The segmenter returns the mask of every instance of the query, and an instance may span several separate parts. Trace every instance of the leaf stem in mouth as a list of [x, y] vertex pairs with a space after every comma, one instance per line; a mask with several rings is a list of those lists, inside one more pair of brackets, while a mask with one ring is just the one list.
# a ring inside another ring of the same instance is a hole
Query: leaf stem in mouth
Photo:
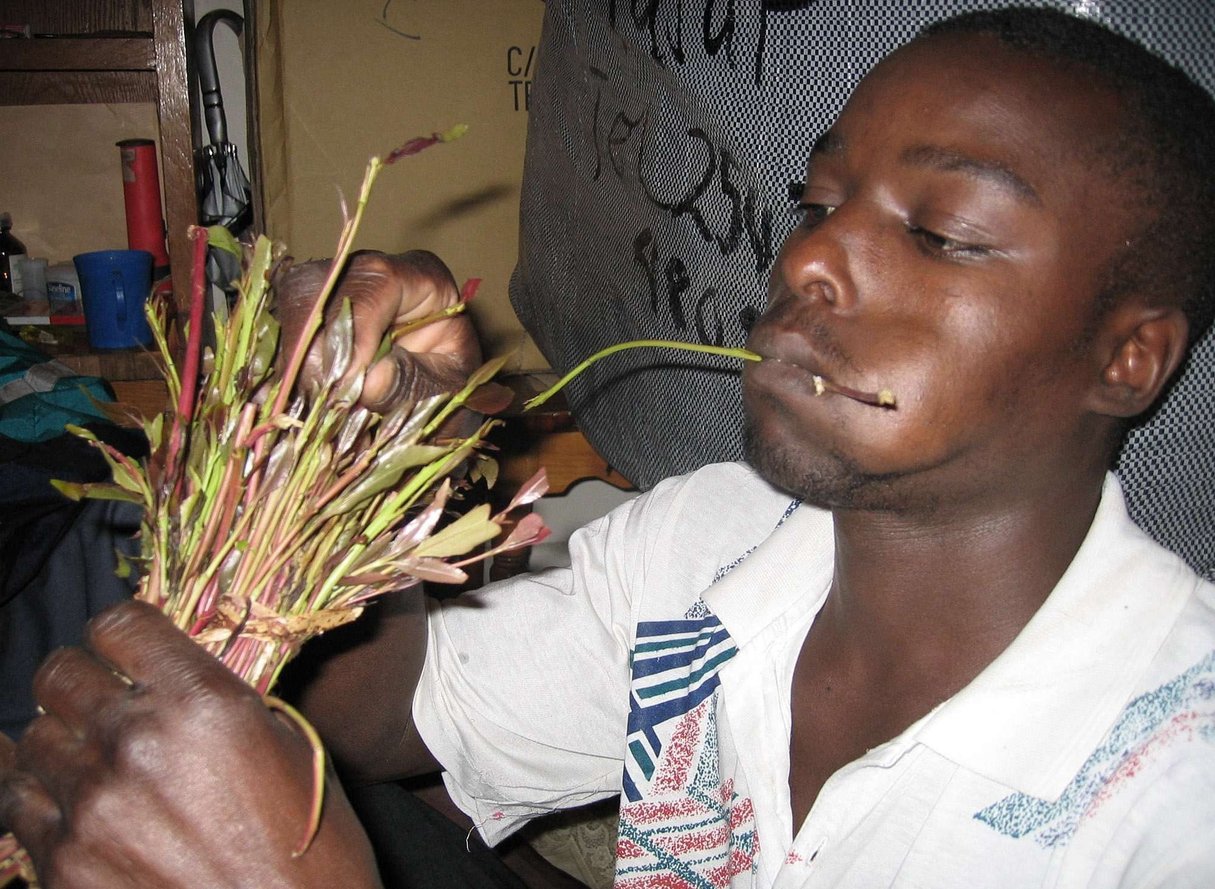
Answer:
[[[616, 344], [600, 350], [578, 364], [551, 386], [524, 403], [524, 410], [531, 410], [542, 405], [593, 364], [604, 358], [623, 350], [637, 348], [668, 348], [717, 355], [751, 361], [773, 360], [745, 348], [715, 346], [677, 341], [643, 339]], [[865, 404], [892, 409], [896, 407], [896, 400], [892, 390], [882, 389], [877, 392], [865, 392], [838, 384], [818, 374], [812, 374], [816, 395], [831, 393], [841, 395]]]

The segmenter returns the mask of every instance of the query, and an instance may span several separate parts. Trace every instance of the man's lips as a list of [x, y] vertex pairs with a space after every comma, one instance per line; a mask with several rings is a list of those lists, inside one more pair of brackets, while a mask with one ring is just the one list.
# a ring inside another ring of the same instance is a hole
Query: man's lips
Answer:
[[886, 387], [875, 391], [866, 391], [848, 386], [838, 382], [808, 366], [811, 362], [805, 359], [796, 360], [792, 358], [768, 353], [761, 347], [757, 348], [753, 346], [753, 350], [762, 357], [764, 362], [772, 362], [796, 368], [810, 375], [816, 395], [832, 394], [839, 395], [870, 406], [896, 410], [897, 402], [894, 392]]

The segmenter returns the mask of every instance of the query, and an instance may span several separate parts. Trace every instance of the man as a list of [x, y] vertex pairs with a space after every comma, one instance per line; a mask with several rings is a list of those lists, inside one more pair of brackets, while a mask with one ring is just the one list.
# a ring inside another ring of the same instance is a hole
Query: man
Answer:
[[[1215, 862], [1205, 829], [1215, 823], [1215, 746], [1211, 745], [1215, 590], [1132, 526], [1108, 466], [1127, 423], [1152, 405], [1211, 315], [1215, 122], [1211, 99], [1175, 72], [1093, 25], [1054, 13], [1009, 11], [948, 22], [893, 54], [864, 80], [832, 129], [815, 142], [801, 198], [806, 219], [784, 244], [749, 344], [767, 360], [743, 371], [750, 465], [715, 465], [666, 482], [575, 536], [571, 566], [423, 612], [418, 599], [397, 602], [372, 650], [334, 666], [307, 703], [348, 770], [381, 779], [443, 765], [452, 796], [491, 841], [538, 813], [620, 793], [619, 886], [1209, 886]], [[53, 656], [37, 682], [45, 717], [37, 720], [0, 779], [0, 820], [18, 830], [53, 885], [332, 885], [375, 885], [368, 852], [336, 788], [311, 851], [291, 857], [310, 799], [306, 744], [148, 609], [128, 607], [99, 619], [84, 648]], [[894, 409], [818, 390], [816, 375], [853, 390], [892, 390]], [[423, 650], [426, 661], [410, 715], [405, 706]]]

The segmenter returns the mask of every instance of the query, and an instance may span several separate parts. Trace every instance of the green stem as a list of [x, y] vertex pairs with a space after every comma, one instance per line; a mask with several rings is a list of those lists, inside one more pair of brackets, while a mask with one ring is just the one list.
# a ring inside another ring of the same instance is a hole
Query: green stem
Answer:
[[530, 410], [542, 405], [593, 364], [602, 359], [623, 350], [635, 348], [668, 348], [717, 355], [751, 361], [762, 361], [762, 356], [745, 348], [715, 346], [677, 341], [643, 339], [621, 343], [603, 349], [581, 362], [549, 388], [525, 402], [524, 409]]
[[281, 387], [275, 402], [273, 414], [278, 415], [284, 411], [314, 336], [321, 325], [325, 306], [344, 267], [363, 217], [372, 187], [383, 165], [379, 157], [372, 157], [367, 167], [353, 216], [346, 221], [340, 234], [338, 248], [331, 262], [327, 278], [308, 315], [301, 335], [282, 375]]
[[400, 324], [393, 327], [390, 333], [392, 339], [395, 340], [411, 332], [441, 320], [452, 317], [465, 311], [467, 307], [467, 303], [461, 301], [422, 318]]

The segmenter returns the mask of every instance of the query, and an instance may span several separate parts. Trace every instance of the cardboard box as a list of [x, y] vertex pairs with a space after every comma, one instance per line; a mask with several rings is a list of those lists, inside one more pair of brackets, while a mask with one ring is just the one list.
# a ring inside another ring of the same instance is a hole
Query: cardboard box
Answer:
[[478, 276], [483, 282], [472, 309], [488, 354], [519, 350], [511, 369], [532, 370], [548, 366], [509, 307], [507, 284], [516, 259], [520, 184], [527, 123], [527, 92], [544, 9], [542, 0], [330, 0], [259, 0], [256, 10], [260, 138], [267, 232], [299, 259], [331, 256], [342, 220], [341, 195], [353, 205], [369, 156], [382, 156], [409, 139], [463, 123], [470, 127], [463, 140], [435, 147], [384, 170], [377, 184], [355, 247], [393, 251], [431, 249], [449, 264], [458, 281]]

